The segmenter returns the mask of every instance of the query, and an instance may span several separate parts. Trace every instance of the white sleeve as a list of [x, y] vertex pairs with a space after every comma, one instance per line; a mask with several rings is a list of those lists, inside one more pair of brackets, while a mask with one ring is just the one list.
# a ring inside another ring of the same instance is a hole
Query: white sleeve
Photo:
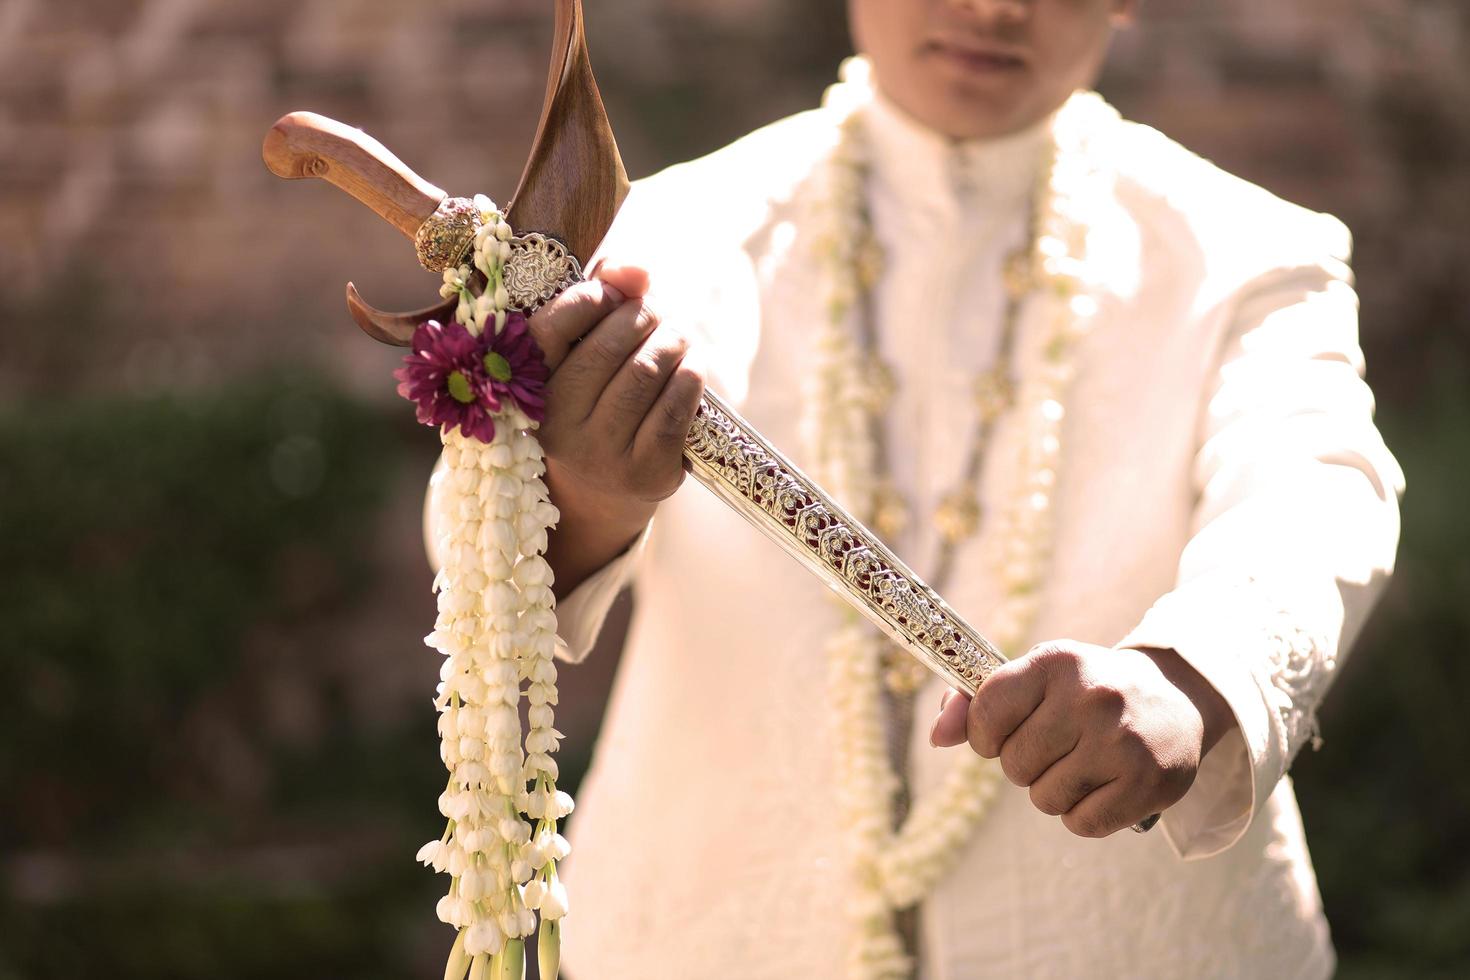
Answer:
[[1162, 597], [1118, 646], [1173, 648], [1221, 693], [1239, 725], [1205, 757], [1191, 791], [1162, 817], [1163, 831], [1181, 857], [1189, 860], [1217, 854], [1239, 840], [1304, 743], [1316, 738], [1315, 711], [1393, 566], [1399, 530], [1398, 500], [1404, 477], [1372, 422], [1373, 404], [1357, 339], [1357, 303], [1346, 264], [1330, 258], [1319, 264], [1264, 276], [1239, 294], [1202, 417], [1194, 475], [1198, 500], [1173, 591]]
[[[593, 648], [612, 605], [622, 590], [629, 585], [647, 544], [652, 525], [651, 520], [636, 540], [624, 551], [582, 582], [556, 606], [557, 632], [555, 654], [561, 659], [575, 663], [584, 660]], [[441, 566], [436, 539], [432, 532], [429, 494], [426, 494], [423, 515], [423, 529], [426, 552], [431, 568], [437, 573]], [[435, 477], [440, 471], [442, 462], [436, 462], [434, 472]]]
[[613, 603], [624, 588], [630, 584], [646, 546], [654, 522], [650, 521], [638, 538], [626, 550], [581, 583], [556, 606], [557, 626], [556, 656], [571, 663], [578, 663], [586, 658], [594, 646]]

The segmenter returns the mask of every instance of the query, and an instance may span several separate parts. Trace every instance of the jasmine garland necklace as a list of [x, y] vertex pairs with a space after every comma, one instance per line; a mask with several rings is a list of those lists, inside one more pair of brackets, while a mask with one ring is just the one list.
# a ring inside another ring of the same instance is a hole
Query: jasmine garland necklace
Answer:
[[[1035, 616], [1051, 541], [1051, 502], [1061, 456], [1062, 400], [1073, 373], [1071, 353], [1097, 311], [1085, 274], [1087, 196], [1093, 182], [1085, 151], [1095, 120], [1114, 114], [1096, 95], [1077, 94], [1058, 112], [1052, 124], [1052, 149], [1033, 195], [1029, 246], [1011, 257], [1004, 270], [1007, 302], [1000, 355], [975, 384], [975, 441], [967, 456], [963, 483], [944, 497], [934, 517], [943, 544], [934, 585], [942, 590], [956, 547], [981, 530], [978, 478], [993, 428], [1003, 415], [1025, 430], [1024, 448], [1011, 498], [981, 545], [1005, 592], [999, 608], [987, 610], [986, 629], [1005, 651], [1019, 652]], [[897, 911], [914, 908], [936, 884], [983, 817], [1002, 778], [997, 765], [964, 751], [938, 789], [909, 805], [905, 785], [889, 760], [883, 706], [905, 732], [919, 678], [880, 635], [847, 610], [827, 646], [837, 734], [839, 797], [854, 893], [849, 909], [855, 931], [847, 972], [851, 978], [908, 978], [916, 966], [894, 920]], [[823, 105], [840, 116], [840, 142], [828, 160], [825, 208], [832, 227], [818, 242], [819, 258], [829, 275], [828, 316], [817, 344], [819, 366], [806, 393], [805, 428], [816, 477], [887, 538], [903, 529], [909, 510], [887, 474], [884, 416], [895, 389], [893, 373], [876, 355], [876, 338], [867, 313], [884, 261], [867, 215], [863, 107], [873, 98], [866, 61], [851, 58]], [[1027, 369], [1014, 340], [1023, 304], [1041, 304], [1039, 364]]]

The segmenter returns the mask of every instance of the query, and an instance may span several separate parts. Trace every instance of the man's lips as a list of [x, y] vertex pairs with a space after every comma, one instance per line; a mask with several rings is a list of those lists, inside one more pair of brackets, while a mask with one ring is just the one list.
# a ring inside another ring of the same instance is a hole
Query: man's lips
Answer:
[[924, 47], [925, 52], [945, 62], [978, 74], [1010, 73], [1025, 69], [1028, 63], [1026, 57], [1020, 52], [1004, 46], [972, 43], [960, 43], [938, 39], [927, 41]]

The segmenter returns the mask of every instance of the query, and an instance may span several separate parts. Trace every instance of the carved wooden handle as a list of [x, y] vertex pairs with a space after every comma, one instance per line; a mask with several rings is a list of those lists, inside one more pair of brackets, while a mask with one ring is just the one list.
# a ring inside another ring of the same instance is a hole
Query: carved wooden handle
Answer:
[[410, 239], [446, 196], [446, 192], [422, 178], [373, 137], [360, 130], [313, 112], [299, 111], [282, 116], [269, 131], [263, 143], [262, 156], [269, 170], [286, 179], [321, 177], [361, 201]]

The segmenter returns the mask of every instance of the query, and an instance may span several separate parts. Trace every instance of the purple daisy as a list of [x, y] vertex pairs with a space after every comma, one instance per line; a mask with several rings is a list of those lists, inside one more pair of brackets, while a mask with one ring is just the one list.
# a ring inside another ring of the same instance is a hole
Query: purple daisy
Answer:
[[491, 338], [489, 329], [481, 336], [482, 367], [489, 380], [489, 386], [497, 403], [508, 394], [530, 419], [540, 423], [545, 418], [545, 388], [550, 373], [541, 350], [529, 330], [526, 318], [520, 311], [509, 312], [503, 328]]
[[493, 416], [500, 408], [498, 394], [488, 373], [480, 342], [461, 324], [453, 321], [446, 325], [430, 319], [417, 327], [412, 338], [412, 353], [404, 357], [404, 365], [393, 374], [400, 382], [396, 391], [403, 397], [415, 402], [417, 421], [427, 425], [457, 427], [466, 435], [487, 443], [494, 439], [495, 426]]

